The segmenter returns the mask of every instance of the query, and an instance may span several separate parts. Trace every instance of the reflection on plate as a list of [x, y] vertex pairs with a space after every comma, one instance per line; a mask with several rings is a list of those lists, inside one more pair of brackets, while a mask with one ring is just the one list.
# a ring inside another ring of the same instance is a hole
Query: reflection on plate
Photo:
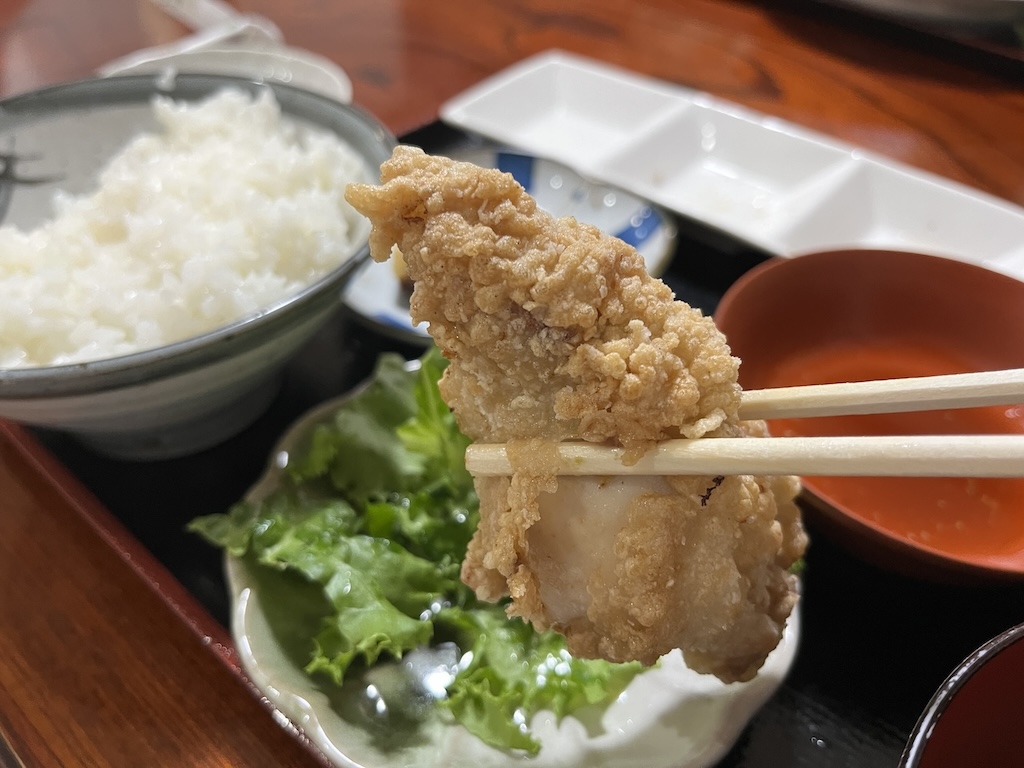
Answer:
[[1019, 278], [1024, 276], [1024, 209], [998, 198], [709, 95], [565, 52], [547, 51], [520, 62], [461, 93], [440, 108], [441, 119], [453, 126], [566, 164], [591, 178], [615, 185], [781, 256], [845, 248], [915, 250], [972, 261]]
[[[654, 275], [661, 274], [673, 254], [676, 237], [675, 226], [670, 216], [649, 202], [623, 190], [587, 180], [559, 163], [510, 150], [474, 148], [451, 153], [452, 157], [486, 167], [495, 167], [512, 174], [537, 201], [539, 206], [556, 217], [572, 216], [618, 237], [636, 248], [644, 258], [649, 272]], [[369, 262], [353, 279], [345, 293], [345, 304], [362, 319], [384, 334], [406, 341], [425, 343], [430, 340], [424, 324], [413, 325], [409, 316], [408, 294], [396, 277], [391, 261], [382, 263]]]
[[[302, 668], [305, 647], [297, 629], [274, 621], [274, 595], [244, 561], [228, 557], [226, 568], [233, 607], [232, 632], [245, 673], [269, 701], [304, 733], [336, 766], [375, 768], [486, 768], [490, 766], [528, 765], [532, 768], [638, 766], [649, 768], [694, 768], [711, 764], [725, 755], [750, 719], [780, 686], [794, 660], [799, 637], [799, 615], [795, 610], [781, 642], [753, 681], [725, 685], [712, 676], [695, 674], [684, 665], [677, 651], [663, 658], [659, 666], [638, 676], [599, 720], [588, 724], [571, 716], [560, 723], [544, 712], [533, 720], [533, 730], [543, 745], [538, 757], [527, 760], [489, 748], [459, 726], [436, 722], [414, 733], [397, 728], [387, 734], [388, 750], [343, 714], [356, 696], [345, 696], [306, 675]], [[289, 430], [275, 449], [269, 468], [248, 496], [258, 500], [273, 491], [281, 476], [277, 456], [298, 446], [315, 424], [331, 415], [344, 397], [314, 409]]]

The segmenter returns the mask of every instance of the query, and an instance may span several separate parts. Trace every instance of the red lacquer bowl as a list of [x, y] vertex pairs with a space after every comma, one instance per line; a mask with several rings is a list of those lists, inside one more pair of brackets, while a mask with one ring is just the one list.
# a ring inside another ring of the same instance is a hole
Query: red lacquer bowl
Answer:
[[[724, 296], [714, 317], [741, 363], [740, 382], [747, 389], [1024, 367], [1024, 282], [970, 263], [942, 257], [884, 250], [846, 250], [770, 260], [745, 274]], [[1024, 479], [805, 477], [803, 497], [820, 528], [877, 565], [931, 577], [1019, 577], [1024, 575]], [[931, 412], [769, 421], [773, 435], [1024, 433], [1023, 405]]]

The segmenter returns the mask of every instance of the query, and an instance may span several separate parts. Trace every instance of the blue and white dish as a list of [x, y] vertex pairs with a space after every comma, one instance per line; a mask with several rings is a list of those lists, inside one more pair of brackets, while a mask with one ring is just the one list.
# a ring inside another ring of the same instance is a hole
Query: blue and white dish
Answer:
[[[474, 147], [448, 153], [454, 159], [468, 161], [484, 167], [494, 167], [512, 174], [535, 199], [540, 207], [556, 217], [572, 216], [619, 238], [636, 248], [644, 258], [649, 272], [659, 276], [675, 252], [676, 227], [670, 214], [646, 200], [618, 188], [588, 180], [562, 164], [513, 150]], [[426, 343], [430, 340], [425, 324], [414, 325], [409, 315], [408, 293], [402, 286], [391, 261], [382, 263], [368, 262], [352, 280], [344, 295], [345, 304], [363, 321], [383, 334], [404, 341]]]

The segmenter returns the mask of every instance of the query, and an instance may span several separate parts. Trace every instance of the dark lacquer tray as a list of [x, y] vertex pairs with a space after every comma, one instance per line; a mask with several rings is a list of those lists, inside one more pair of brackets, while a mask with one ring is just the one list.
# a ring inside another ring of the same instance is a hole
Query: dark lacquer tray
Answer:
[[[954, 586], [923, 582], [879, 570], [849, 554], [818, 531], [812, 516], [808, 518], [812, 542], [806, 561], [801, 640], [796, 662], [784, 686], [753, 720], [721, 766], [895, 766], [910, 731], [935, 689], [963, 658], [990, 637], [1022, 620], [1024, 585]], [[187, 522], [198, 515], [220, 512], [239, 499], [262, 472], [273, 444], [293, 420], [315, 405], [352, 387], [370, 373], [377, 354], [388, 349], [413, 358], [423, 350], [377, 334], [342, 309], [288, 368], [280, 394], [258, 422], [223, 445], [186, 458], [148, 463], [127, 463], [97, 456], [63, 435], [39, 431], [34, 434], [98, 498], [222, 625], [227, 625], [229, 606], [221, 553], [185, 531]], [[683, 299], [711, 314], [723, 292], [738, 276], [768, 256], [692, 221], [679, 221], [679, 248], [664, 278]], [[438, 151], [461, 136], [437, 123], [404, 139]]]

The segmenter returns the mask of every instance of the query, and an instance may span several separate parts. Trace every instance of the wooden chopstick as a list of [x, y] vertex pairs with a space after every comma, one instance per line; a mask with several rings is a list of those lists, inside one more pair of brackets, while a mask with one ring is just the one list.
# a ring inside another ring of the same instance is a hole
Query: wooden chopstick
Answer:
[[837, 415], [902, 412], [1024, 403], [1024, 368], [997, 371], [956, 374], [848, 383], [787, 387], [746, 391], [742, 396], [739, 414], [744, 419], [794, 418]]
[[[558, 444], [559, 463], [556, 473], [570, 475], [733, 475], [737, 474], [823, 476], [1024, 477], [1024, 434], [1008, 435], [963, 435], [724, 438], [685, 439], [662, 441], [631, 466], [622, 464], [623, 449], [589, 443], [565, 442]], [[474, 443], [467, 448], [465, 459], [467, 469], [475, 476], [510, 475], [512, 470], [505, 444]]]
[[[580, 475], [678, 475], [785, 474], [814, 476], [1024, 477], [1024, 434], [997, 435], [852, 436], [768, 438], [722, 438], [662, 441], [633, 465], [623, 465], [621, 448], [578, 442], [559, 443], [559, 474]], [[1024, 403], [1024, 368], [999, 371], [757, 390], [743, 393], [739, 415], [745, 419], [789, 418], [961, 408]], [[512, 470], [504, 444], [473, 443], [466, 451], [466, 466], [474, 476], [509, 475]]]

